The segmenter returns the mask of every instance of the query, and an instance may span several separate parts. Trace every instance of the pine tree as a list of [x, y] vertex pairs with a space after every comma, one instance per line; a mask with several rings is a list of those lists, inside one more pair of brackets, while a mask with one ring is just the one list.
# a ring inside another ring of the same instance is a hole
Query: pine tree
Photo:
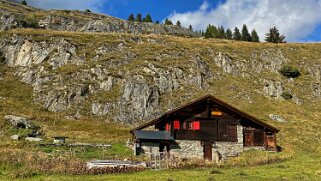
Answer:
[[275, 43], [286, 43], [285, 38], [285, 36], [284, 35], [280, 35], [279, 31], [276, 27], [272, 27], [266, 35], [265, 41]]
[[167, 18], [166, 17], [165, 24], [166, 25], [173, 25], [172, 21]]
[[236, 27], [235, 27], [233, 35], [233, 39], [239, 41], [241, 40], [241, 34], [238, 28]]
[[128, 21], [135, 21], [135, 18], [133, 14], [131, 13], [128, 18]]
[[222, 26], [218, 28], [218, 33], [217, 38], [225, 39], [225, 30], [223, 26]]
[[147, 14], [145, 18], [144, 17], [144, 22], [149, 22], [149, 23], [153, 22], [152, 18], [150, 14]]
[[253, 29], [251, 33], [251, 41], [254, 42], [260, 42], [259, 36], [258, 35], [255, 29]]
[[154, 23], [156, 24], [160, 24], [158, 20]]
[[142, 22], [142, 14], [140, 13], [139, 12], [136, 16], [136, 17], [135, 21], [140, 22]]
[[177, 26], [180, 27], [181, 27], [181, 22], [178, 20], [176, 23]]
[[230, 40], [233, 39], [233, 34], [231, 30], [231, 29], [228, 28], [226, 31], [226, 38]]
[[189, 26], [189, 30], [193, 31], [193, 28], [191, 24]]
[[251, 35], [249, 33], [247, 26], [244, 24], [243, 23], [241, 38], [242, 41], [246, 41], [250, 42], [251, 40]]
[[27, 7], [27, 1], [26, 0], [22, 0], [21, 3], [22, 5], [26, 5]]

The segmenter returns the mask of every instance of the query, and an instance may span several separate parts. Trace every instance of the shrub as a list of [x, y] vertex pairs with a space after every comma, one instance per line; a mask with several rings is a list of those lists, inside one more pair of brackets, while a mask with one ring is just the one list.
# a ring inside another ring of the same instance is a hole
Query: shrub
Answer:
[[90, 9], [86, 9], [85, 12], [87, 13], [91, 13], [91, 10]]
[[282, 75], [288, 78], [295, 78], [299, 76], [300, 74], [298, 69], [294, 67], [287, 65], [286, 65], [282, 67], [279, 71]]
[[212, 174], [222, 174], [222, 172], [218, 170], [213, 170], [209, 173]]
[[282, 92], [281, 97], [285, 99], [285, 100], [289, 100], [293, 98], [292, 94], [289, 92]]

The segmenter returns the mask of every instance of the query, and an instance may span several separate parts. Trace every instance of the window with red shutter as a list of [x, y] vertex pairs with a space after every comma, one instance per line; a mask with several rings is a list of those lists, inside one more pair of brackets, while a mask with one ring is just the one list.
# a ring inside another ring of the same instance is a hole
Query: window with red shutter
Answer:
[[179, 130], [180, 128], [180, 121], [176, 120], [174, 122], [174, 128], [175, 130]]
[[168, 123], [166, 123], [166, 131], [170, 131], [170, 126], [172, 126]]
[[194, 121], [193, 124], [193, 130], [200, 130], [200, 121]]

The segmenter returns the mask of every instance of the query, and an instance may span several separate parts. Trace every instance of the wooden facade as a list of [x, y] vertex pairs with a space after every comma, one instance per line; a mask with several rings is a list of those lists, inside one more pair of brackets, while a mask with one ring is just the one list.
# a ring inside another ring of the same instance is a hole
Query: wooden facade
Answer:
[[210, 157], [212, 151], [210, 146], [218, 142], [238, 142], [239, 137], [237, 127], [242, 125], [242, 142], [244, 147], [262, 147], [267, 150], [276, 150], [276, 134], [279, 130], [265, 123], [254, 117], [249, 115], [226, 103], [210, 95], [197, 100], [171, 111], [156, 119], [133, 130], [140, 130], [151, 126], [155, 126], [156, 130], [170, 132], [171, 136], [173, 136], [174, 140], [189, 140], [200, 141], [204, 148], [204, 158]]

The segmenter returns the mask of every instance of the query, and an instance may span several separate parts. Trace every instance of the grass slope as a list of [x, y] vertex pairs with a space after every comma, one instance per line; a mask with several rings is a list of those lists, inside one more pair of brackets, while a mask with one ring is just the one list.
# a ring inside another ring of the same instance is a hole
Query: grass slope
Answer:
[[[319, 100], [309, 99], [311, 92], [311, 83], [315, 82], [308, 73], [302, 71], [302, 75], [291, 83], [276, 72], [263, 72], [258, 75], [254, 74], [249, 78], [241, 78], [226, 74], [222, 74], [220, 78], [211, 80], [207, 90], [200, 90], [196, 87], [176, 91], [171, 95], [163, 95], [162, 100], [175, 100], [182, 104], [189, 101], [182, 96], [193, 92], [192, 98], [197, 98], [203, 95], [211, 94], [275, 126], [281, 130], [277, 137], [279, 145], [283, 148], [283, 153], [246, 152], [239, 157], [230, 160], [220, 167], [180, 170], [154, 171], [145, 171], [140, 173], [116, 175], [79, 176], [51, 174], [29, 170], [24, 171], [32, 162], [27, 160], [25, 155], [40, 155], [41, 158], [46, 159], [53, 156], [69, 158], [68, 149], [37, 148], [33, 143], [21, 142], [12, 142], [8, 137], [15, 132], [9, 129], [2, 118], [8, 114], [15, 114], [27, 116], [41, 126], [45, 134], [46, 141], [50, 142], [52, 136], [61, 135], [67, 135], [72, 142], [80, 141], [85, 142], [110, 143], [114, 144], [113, 149], [106, 152], [99, 150], [88, 150], [84, 153], [77, 149], [75, 158], [84, 161], [95, 158], [127, 158], [131, 158], [131, 152], [122, 146], [130, 136], [128, 126], [112, 122], [107, 118], [88, 116], [84, 116], [79, 120], [70, 120], [65, 117], [68, 113], [52, 113], [44, 110], [32, 101], [32, 87], [19, 82], [19, 78], [14, 76], [14, 69], [0, 65], [0, 72], [4, 78], [0, 83], [0, 155], [0, 180], [26, 177], [32, 180], [147, 180], [155, 179], [160, 180], [297, 180], [321, 180], [321, 120], [321, 104]], [[214, 71], [221, 72], [220, 68], [214, 65], [206, 50], [211, 49], [216, 52], [223, 52], [228, 54], [238, 61], [244, 60], [251, 61], [253, 52], [276, 51], [280, 50], [288, 60], [288, 64], [298, 67], [302, 70], [304, 66], [312, 66], [320, 63], [321, 51], [321, 44], [287, 44], [277, 45], [265, 43], [252, 43], [217, 40], [190, 39], [166, 36], [142, 35], [137, 37], [141, 38], [143, 43], [127, 42], [130, 51], [136, 53], [136, 58], [128, 64], [119, 66], [115, 72], [127, 70], [134, 72], [149, 62], [164, 67], [179, 65], [183, 69], [187, 68], [185, 64], [193, 54], [200, 54]], [[46, 40], [50, 37], [63, 37], [77, 46], [80, 52], [87, 52], [89, 61], [93, 55], [94, 49], [104, 43], [115, 44], [121, 43], [125, 39], [130, 39], [133, 35], [123, 34], [109, 34], [58, 32], [40, 30], [23, 29], [1, 32], [1, 36], [12, 36], [12, 34], [27, 36], [33, 41], [41, 41]], [[303, 100], [303, 105], [298, 105], [291, 101], [273, 99], [265, 97], [259, 92], [263, 87], [255, 82], [262, 78], [272, 78], [278, 80], [284, 80], [286, 88], [291, 90]], [[183, 51], [183, 55], [178, 58], [165, 58], [160, 61], [153, 58], [165, 52], [174, 53]], [[284, 116], [288, 122], [284, 124], [271, 121], [268, 116], [272, 113]], [[102, 93], [97, 96], [107, 98], [114, 95], [119, 95], [120, 87], [109, 93]], [[69, 65], [61, 69], [61, 71], [72, 72], [83, 66], [73, 67]], [[248, 94], [254, 102], [252, 103], [240, 96], [239, 92]], [[163, 44], [147, 43], [150, 38], [166, 42]], [[123, 57], [121, 51], [113, 57]], [[16, 159], [11, 160], [13, 155], [18, 155]], [[105, 59], [99, 61], [109, 61], [110, 56]]]

